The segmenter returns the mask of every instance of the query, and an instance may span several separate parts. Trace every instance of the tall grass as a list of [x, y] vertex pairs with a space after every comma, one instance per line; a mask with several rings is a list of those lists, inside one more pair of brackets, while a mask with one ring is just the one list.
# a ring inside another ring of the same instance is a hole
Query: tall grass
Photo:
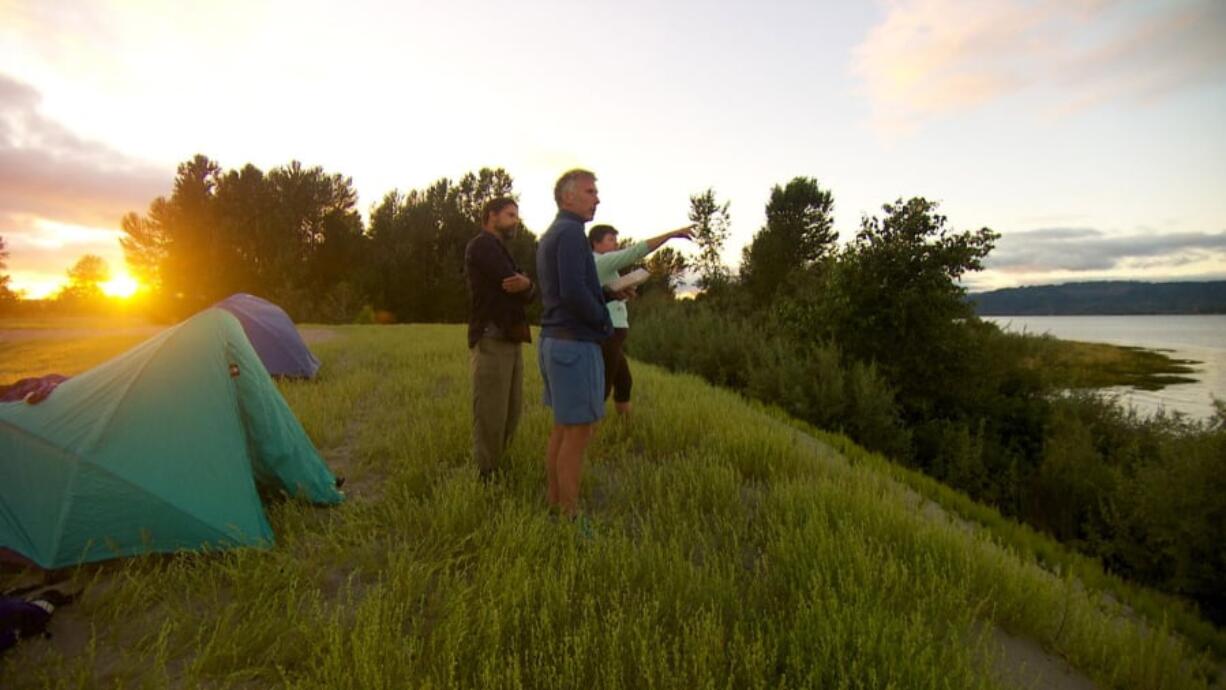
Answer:
[[523, 423], [509, 453], [507, 475], [492, 485], [481, 484], [469, 456], [469, 384], [462, 326], [338, 327], [341, 336], [314, 347], [324, 364], [317, 382], [283, 384], [283, 392], [318, 446], [346, 481], [351, 500], [333, 510], [274, 500], [267, 509], [278, 539], [275, 548], [132, 559], [78, 568], [66, 573], [85, 595], [58, 616], [76, 632], [48, 642], [30, 640], [0, 663], [0, 685], [7, 687], [583, 688], [990, 688], [1003, 687], [992, 666], [999, 652], [984, 631], [985, 623], [1037, 641], [1107, 688], [1207, 688], [1211, 664], [1162, 627], [1139, 622], [1101, 594], [1042, 568], [1031, 555], [1003, 545], [990, 533], [925, 510], [915, 493], [878, 464], [847, 457], [736, 395], [691, 378], [636, 364], [636, 416], [604, 423], [589, 454], [581, 501], [597, 527], [592, 539], [546, 513], [542, 453], [550, 423], [530, 350], [525, 351], [527, 402]]

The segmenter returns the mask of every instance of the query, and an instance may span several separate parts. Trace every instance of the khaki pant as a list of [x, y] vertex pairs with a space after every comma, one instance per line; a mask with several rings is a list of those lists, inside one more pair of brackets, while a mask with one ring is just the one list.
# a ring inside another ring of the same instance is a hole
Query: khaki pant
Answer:
[[520, 344], [483, 336], [470, 351], [473, 392], [473, 431], [474, 455], [482, 477], [488, 477], [499, 468], [502, 456], [511, 440], [521, 415], [523, 367]]

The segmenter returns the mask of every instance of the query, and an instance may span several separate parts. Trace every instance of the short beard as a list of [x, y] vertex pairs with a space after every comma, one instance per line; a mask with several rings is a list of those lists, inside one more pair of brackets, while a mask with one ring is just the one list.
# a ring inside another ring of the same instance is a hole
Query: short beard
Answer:
[[506, 241], [512, 240], [516, 235], [518, 230], [517, 226], [505, 229], [498, 229], [498, 234]]

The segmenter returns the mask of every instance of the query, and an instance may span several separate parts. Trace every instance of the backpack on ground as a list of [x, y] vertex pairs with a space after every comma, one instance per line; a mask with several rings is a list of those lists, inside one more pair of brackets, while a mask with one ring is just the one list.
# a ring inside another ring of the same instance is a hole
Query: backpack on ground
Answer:
[[50, 637], [47, 627], [56, 608], [70, 602], [73, 598], [56, 590], [46, 590], [29, 600], [20, 596], [0, 595], [0, 654], [15, 646], [20, 640], [35, 637]]

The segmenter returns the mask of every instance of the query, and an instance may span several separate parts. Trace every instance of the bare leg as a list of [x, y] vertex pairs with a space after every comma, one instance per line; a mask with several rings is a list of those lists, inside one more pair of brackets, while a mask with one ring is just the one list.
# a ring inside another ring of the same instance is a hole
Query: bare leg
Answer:
[[548, 505], [552, 508], [559, 506], [558, 463], [559, 452], [562, 445], [564, 427], [556, 423], [552, 428], [547, 447], [547, 459]]
[[629, 415], [632, 409], [632, 404], [629, 402], [615, 402], [615, 408], [617, 413], [622, 416]]
[[596, 425], [592, 424], [562, 426], [562, 440], [557, 457], [556, 468], [558, 495], [558, 505], [569, 518], [577, 516], [584, 453], [593, 435]]

